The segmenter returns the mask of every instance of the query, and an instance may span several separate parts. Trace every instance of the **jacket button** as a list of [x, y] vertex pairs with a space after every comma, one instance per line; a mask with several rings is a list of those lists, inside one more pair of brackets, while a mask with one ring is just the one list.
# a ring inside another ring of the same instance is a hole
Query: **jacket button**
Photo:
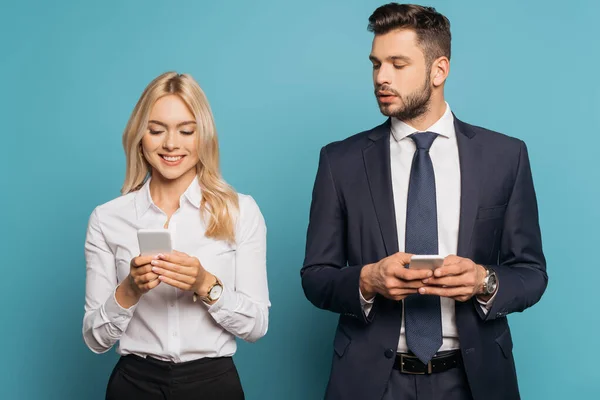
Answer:
[[384, 354], [386, 358], [390, 359], [395, 355], [395, 351], [391, 349], [386, 349], [388, 350], [385, 350]]

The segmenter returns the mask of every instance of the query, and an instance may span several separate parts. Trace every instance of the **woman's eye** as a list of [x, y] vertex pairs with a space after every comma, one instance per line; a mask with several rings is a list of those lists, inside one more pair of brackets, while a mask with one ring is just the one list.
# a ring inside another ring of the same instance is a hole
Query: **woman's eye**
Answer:
[[191, 135], [195, 132], [193, 130], [191, 131], [181, 131], [179, 132], [185, 135]]
[[155, 135], [162, 133], [164, 131], [149, 129], [150, 134]]

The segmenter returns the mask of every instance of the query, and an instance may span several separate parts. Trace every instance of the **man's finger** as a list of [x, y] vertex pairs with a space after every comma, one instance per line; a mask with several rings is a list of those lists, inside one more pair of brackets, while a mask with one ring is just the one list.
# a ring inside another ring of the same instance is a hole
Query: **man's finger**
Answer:
[[442, 297], [455, 297], [464, 295], [468, 295], [471, 292], [469, 288], [465, 287], [455, 287], [445, 288], [434, 286], [426, 286], [418, 290], [420, 294], [432, 295], [436, 295]]
[[415, 280], [405, 281], [404, 280], [401, 288], [404, 289], [417, 289], [421, 287], [425, 286], [425, 285], [422, 280], [417, 279]]
[[394, 300], [400, 300], [407, 296], [411, 294], [416, 294], [418, 293], [417, 289], [397, 289], [383, 293], [383, 296], [389, 299]]
[[410, 260], [412, 256], [413, 255], [409, 253], [397, 252], [391, 256], [394, 260], [395, 261], [399, 262], [403, 265], [406, 265], [410, 263]]
[[403, 267], [394, 269], [394, 275], [399, 278], [407, 281], [414, 280], [422, 280], [433, 276], [433, 272], [428, 269], [413, 269]]
[[455, 255], [449, 255], [444, 258], [443, 265], [448, 265], [460, 263], [460, 262], [464, 259]]
[[395, 278], [391, 278], [385, 283], [388, 291], [394, 290], [411, 289], [417, 289], [424, 286], [423, 280], [418, 279], [412, 280], [406, 280]]
[[454, 276], [449, 276], [438, 278], [434, 277], [425, 279], [422, 282], [425, 284], [433, 286], [445, 286], [449, 287], [468, 286], [472, 283], [468, 275], [466, 274], [462, 274]]
[[391, 298], [395, 300], [399, 300], [409, 295], [418, 293], [417, 289], [400, 289], [398, 290], [393, 290], [389, 292], [390, 299]]
[[464, 262], [460, 262], [455, 264], [445, 265], [435, 269], [434, 272], [435, 277], [440, 277], [452, 275], [459, 275], [465, 272], [468, 268], [468, 264]]

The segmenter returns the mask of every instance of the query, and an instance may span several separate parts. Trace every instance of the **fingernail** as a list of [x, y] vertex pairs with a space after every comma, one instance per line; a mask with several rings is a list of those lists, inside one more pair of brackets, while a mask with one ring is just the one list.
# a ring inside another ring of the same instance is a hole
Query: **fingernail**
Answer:
[[157, 258], [161, 258], [165, 256], [163, 254], [159, 254], [158, 253]]
[[441, 275], [441, 271], [437, 270], [434, 272], [435, 276], [439, 276], [438, 277]]
[[424, 278], [423, 283], [427, 284], [425, 283], [428, 283], [429, 279], [425, 279]]
[[159, 275], [158, 279], [162, 281], [163, 279], [164, 281], [164, 277], [161, 275]]
[[427, 276], [430, 277], [434, 274], [433, 273], [432, 271], [428, 271], [428, 272]]
[[155, 272], [159, 271], [158, 270], [158, 268], [156, 267], [152, 267], [152, 271]]
[[152, 260], [151, 263], [153, 265], [157, 265], [158, 263], [158, 261], [156, 260]]
[[424, 294], [426, 293], [426, 289], [424, 288], [420, 288], [419, 291], [420, 294]]

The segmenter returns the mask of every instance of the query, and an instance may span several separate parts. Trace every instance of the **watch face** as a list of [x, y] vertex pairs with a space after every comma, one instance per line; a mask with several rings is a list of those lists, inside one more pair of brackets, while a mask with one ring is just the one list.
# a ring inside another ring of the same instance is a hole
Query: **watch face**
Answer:
[[495, 290], [497, 283], [497, 278], [495, 273], [491, 273], [489, 277], [487, 282], [486, 289], [488, 293], [493, 293]]
[[210, 290], [209, 295], [210, 299], [212, 300], [216, 300], [221, 297], [222, 291], [222, 286], [218, 285], [216, 285]]

